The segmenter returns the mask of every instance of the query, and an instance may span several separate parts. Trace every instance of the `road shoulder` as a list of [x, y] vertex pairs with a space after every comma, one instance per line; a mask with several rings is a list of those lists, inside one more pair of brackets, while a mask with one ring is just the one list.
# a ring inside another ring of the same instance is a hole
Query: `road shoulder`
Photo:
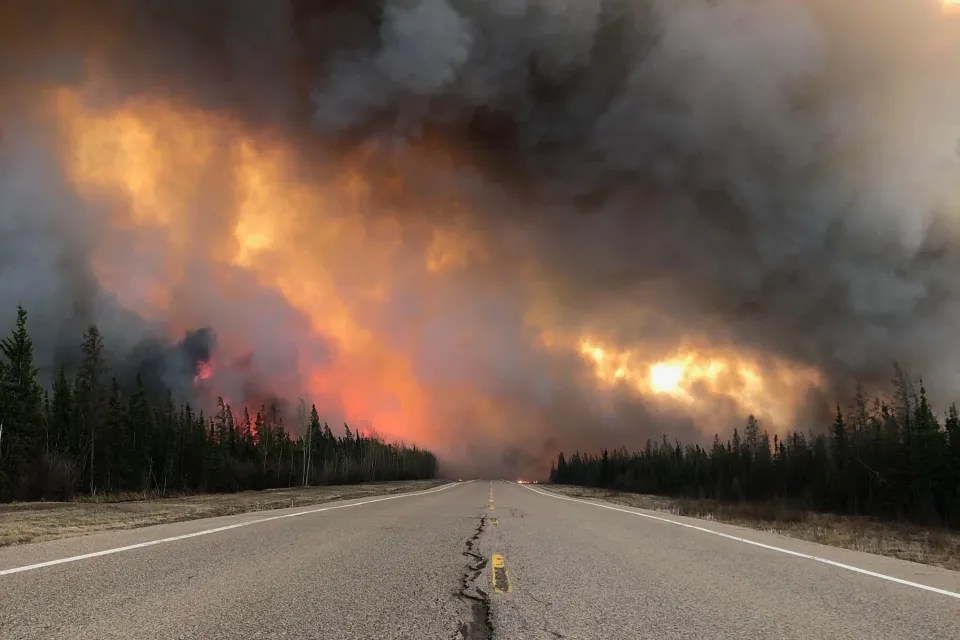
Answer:
[[[748, 544], [758, 548], [796, 556], [801, 559], [804, 555], [828, 564], [836, 563], [896, 580], [915, 582], [930, 588], [950, 592], [952, 598], [960, 599], [960, 572], [892, 557], [826, 545], [779, 534], [731, 524], [627, 506], [599, 498], [570, 497], [550, 485], [524, 486], [534, 493], [571, 503], [579, 503], [622, 513], [624, 517], [640, 517], [667, 527], [680, 527], [693, 530], [706, 536], [719, 536], [734, 544]], [[850, 570], [838, 565], [837, 570]]]
[[134, 528], [104, 531], [0, 548], [0, 572], [19, 567], [70, 557], [104, 553], [109, 550], [132, 546], [142, 546], [173, 538], [193, 537], [209, 531], [251, 526], [258, 523], [324, 511], [333, 511], [369, 503], [417, 496], [454, 487], [457, 482], [444, 482], [434, 487], [417, 490], [396, 490], [389, 493], [369, 494], [358, 498], [329, 500], [315, 504], [259, 511], [251, 511], [229, 515], [171, 522]]
[[223, 516], [321, 504], [329, 502], [428, 489], [443, 484], [448, 481], [432, 479], [347, 485], [299, 487], [232, 493], [208, 494], [144, 500], [106, 501], [79, 500], [68, 502], [36, 502], [0, 504], [0, 547], [68, 538], [101, 532], [123, 530]]

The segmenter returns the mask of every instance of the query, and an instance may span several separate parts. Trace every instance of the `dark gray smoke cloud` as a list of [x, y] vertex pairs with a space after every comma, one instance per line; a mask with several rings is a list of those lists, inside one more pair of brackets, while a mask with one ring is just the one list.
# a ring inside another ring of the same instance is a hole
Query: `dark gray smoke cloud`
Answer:
[[[57, 345], [89, 319], [113, 323], [123, 349], [162, 332], [117, 309], [89, 273], [88, 203], [79, 204], [61, 176], [54, 143], [45, 143], [37, 127], [17, 125], [37, 86], [81, 83], [95, 67], [105, 106], [141, 94], [170, 96], [288, 139], [308, 167], [337, 162], [338, 155], [376, 142], [376, 170], [400, 176], [415, 199], [382, 196], [395, 213], [455, 194], [487, 259], [434, 289], [415, 283], [396, 289], [370, 319], [370, 326], [400, 342], [413, 316], [428, 318], [422, 342], [409, 348], [416, 372], [429, 385], [470, 384], [499, 411], [440, 404], [431, 415], [457, 433], [460, 455], [502, 460], [502, 470], [538, 468], [557, 447], [634, 445], [665, 429], [681, 437], [727, 427], [744, 409], [728, 398], [709, 398], [693, 413], [621, 389], [600, 395], [590, 384], [591, 370], [578, 355], [540, 348], [526, 324], [531, 309], [554, 328], [664, 355], [684, 340], [736, 350], [763, 362], [781, 360], [820, 370], [824, 384], [797, 401], [799, 426], [806, 426], [857, 378], [873, 384], [887, 380], [892, 359], [927, 375], [933, 395], [946, 401], [959, 381], [952, 330], [960, 320], [960, 166], [956, 153], [960, 121], [960, 64], [960, 21], [943, 15], [936, 1], [852, 0], [423, 0], [260, 2], [13, 3], [0, 11], [0, 41], [9, 53], [0, 57], [5, 126], [0, 148], [0, 306], [20, 299], [34, 309]], [[297, 345], [277, 337], [276, 326], [301, 326], [305, 320], [275, 304], [279, 318], [256, 314], [246, 320], [218, 308], [215, 279], [200, 275], [197, 321], [217, 332], [245, 322], [261, 379], [288, 369]], [[457, 153], [455, 163], [424, 162], [410, 150], [436, 140]], [[450, 217], [433, 209], [410, 216], [446, 225]], [[311, 346], [322, 361], [332, 347], [321, 342]], [[296, 375], [278, 386], [297, 389]]]

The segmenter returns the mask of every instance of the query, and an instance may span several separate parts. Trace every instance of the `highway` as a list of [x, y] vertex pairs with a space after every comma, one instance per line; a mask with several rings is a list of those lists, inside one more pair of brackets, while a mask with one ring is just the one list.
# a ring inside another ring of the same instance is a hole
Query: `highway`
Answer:
[[556, 496], [537, 486], [481, 480], [447, 485], [423, 492], [155, 526], [0, 549], [0, 639], [56, 639], [156, 638], [419, 639], [494, 638], [525, 639], [585, 638], [795, 638], [799, 639], [960, 638], [960, 573], [862, 553], [826, 547], [738, 527]]

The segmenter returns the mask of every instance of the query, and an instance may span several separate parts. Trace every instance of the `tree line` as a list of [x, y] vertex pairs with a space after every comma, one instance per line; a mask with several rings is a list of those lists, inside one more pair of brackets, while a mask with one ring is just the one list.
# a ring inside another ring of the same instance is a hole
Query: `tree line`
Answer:
[[316, 408], [301, 400], [296, 410], [297, 436], [291, 434], [277, 405], [261, 406], [252, 416], [248, 408], [235, 412], [221, 397], [212, 415], [175, 401], [170, 391], [148, 394], [140, 377], [125, 387], [110, 373], [104, 353], [104, 340], [96, 326], [90, 326], [83, 335], [80, 364], [72, 377], [61, 367], [47, 388], [38, 383], [31, 338], [27, 329], [27, 312], [19, 306], [15, 325], [9, 336], [0, 341], [0, 501], [19, 499], [67, 499], [78, 493], [94, 494], [131, 491], [165, 494], [183, 492], [221, 492], [304, 485], [432, 478], [437, 472], [437, 460], [431, 452], [362, 435], [344, 424], [344, 435], [337, 436], [320, 419]]
[[795, 431], [771, 437], [753, 415], [724, 442], [717, 434], [709, 447], [670, 442], [665, 435], [660, 442], [647, 441], [643, 451], [607, 450], [594, 454], [576, 452], [568, 459], [561, 453], [550, 471], [551, 482], [672, 496], [747, 501], [782, 500], [810, 509], [960, 527], [960, 417], [955, 403], [939, 417], [928, 401], [922, 380], [913, 381], [895, 364], [892, 396], [886, 401], [876, 397], [870, 402], [860, 385], [846, 413], [838, 404], [833, 422], [821, 433]]

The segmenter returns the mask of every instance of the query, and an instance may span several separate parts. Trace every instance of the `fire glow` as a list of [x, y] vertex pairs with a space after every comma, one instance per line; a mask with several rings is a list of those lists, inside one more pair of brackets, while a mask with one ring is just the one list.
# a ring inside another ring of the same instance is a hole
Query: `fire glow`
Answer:
[[213, 357], [208, 360], [199, 362], [197, 366], [197, 371], [194, 377], [194, 383], [198, 384], [201, 382], [209, 380], [213, 376], [215, 369], [215, 363]]
[[[296, 335], [296, 344], [331, 344], [332, 352], [297, 347], [287, 363], [269, 365], [268, 391], [278, 396], [318, 398], [320, 411], [332, 411], [354, 425], [375, 430], [386, 438], [421, 442], [440, 451], [457, 437], [443, 423], [466, 410], [487, 424], [508, 423], [507, 408], [462, 383], [439, 390], [424, 383], [414, 361], [420, 322], [399, 329], [376, 324], [385, 295], [402, 285], [418, 287], [485, 259], [484, 247], [456, 222], [445, 228], [430, 221], [417, 253], [404, 244], [406, 232], [388, 216], [368, 217], [375, 189], [399, 188], [367, 167], [363, 153], [322, 175], [303, 175], [296, 156], [267, 133], [250, 133], [233, 120], [162, 100], [131, 100], [111, 109], [89, 109], [81, 92], [61, 89], [52, 97], [69, 150], [67, 170], [78, 192], [88, 199], [118, 202], [93, 263], [98, 280], [126, 307], [149, 319], [166, 322], [172, 338], [211, 321], [201, 301], [180, 299], [181, 285], [195, 276], [189, 267], [199, 254], [212, 266], [212, 284], [234, 307], [228, 315], [264, 310], [234, 278], [237, 273], [249, 274], [255, 286], [273, 292], [306, 321], [268, 329]], [[618, 385], [694, 410], [705, 395], [731, 397], [738, 406], [786, 422], [793, 399], [820, 379], [813, 371], [778, 362], [772, 365], [772, 383], [767, 385], [765, 365], [733, 353], [681, 349], [663, 358], [650, 358], [638, 349], [616, 347], [585, 338], [579, 341], [559, 340], [548, 346], [551, 351], [578, 351], [592, 363], [599, 388]], [[243, 390], [223, 391], [234, 361], [250, 369], [250, 332], [229, 322], [217, 327], [218, 360], [201, 364], [193, 381], [213, 394], [242, 399]], [[217, 203], [208, 202], [211, 185], [219, 190]], [[134, 241], [112, 242], [112, 231]], [[549, 317], [535, 329], [547, 336]], [[106, 249], [118, 244], [126, 246], [129, 254]]]
[[38, 365], [56, 367], [91, 322], [101, 327], [117, 373], [141, 368], [149, 382], [209, 412], [221, 396], [237, 410], [275, 403], [288, 424], [301, 397], [315, 404], [323, 421], [430, 447], [455, 475], [538, 478], [558, 449], [635, 446], [664, 434], [692, 443], [728, 433], [752, 411], [772, 430], [822, 428], [831, 423], [831, 408], [856, 382], [881, 390], [893, 359], [930, 378], [930, 396], [945, 400], [958, 385], [949, 335], [960, 299], [953, 286], [960, 235], [957, 147], [958, 73], [960, 58], [960, 0], [812, 0], [808, 2], [617, 2], [615, 12], [582, 1], [582, 11], [546, 11], [540, 2], [415, 2], [216, 3], [58, 3], [35, 14], [14, 3], [0, 3], [0, 38], [7, 49], [0, 92], [0, 206], [5, 233], [3, 296], [9, 310], [22, 300], [46, 335], [37, 340]]
[[[198, 252], [215, 265], [214, 278], [224, 278], [221, 290], [229, 289], [230, 274], [239, 269], [252, 273], [257, 284], [282, 296], [283, 301], [307, 317], [303, 340], [320, 337], [336, 347], [336, 357], [329, 363], [307, 352], [295, 354], [294, 372], [307, 388], [295, 389], [277, 380], [273, 390], [277, 395], [304, 392], [329, 399], [346, 420], [371, 423], [388, 438], [422, 438], [424, 426], [420, 385], [410, 372], [406, 357], [367, 329], [358, 318], [390, 274], [391, 230], [365, 227], [358, 212], [369, 186], [361, 173], [347, 167], [318, 188], [296, 179], [290, 152], [266, 136], [248, 135], [233, 121], [162, 101], [136, 100], [109, 111], [87, 109], [80, 93], [61, 89], [53, 98], [70, 152], [67, 169], [79, 193], [91, 200], [106, 199], [118, 202], [103, 244], [110, 244], [110, 231], [130, 234], [143, 244], [129, 249], [136, 257], [97, 250], [93, 263], [98, 280], [126, 306], [145, 317], [168, 322], [172, 338], [210, 321], [189, 301], [179, 301], [175, 292], [191, 275], [186, 267]], [[219, 348], [227, 361], [243, 358], [250, 337], [217, 326]], [[212, 203], [218, 213], [196, 211], [210, 185], [226, 177], [230, 183], [225, 190], [231, 201]], [[365, 254], [366, 270], [351, 270], [353, 304], [340, 293], [345, 275], [336, 267]], [[217, 372], [203, 364], [195, 379], [215, 388]], [[236, 291], [236, 313], [244, 314], [245, 291]], [[381, 264], [372, 264], [372, 255], [381, 256]]]
[[600, 383], [607, 386], [625, 385], [642, 393], [662, 397], [682, 405], [693, 406], [709, 395], [732, 398], [746, 412], [754, 412], [782, 427], [789, 424], [794, 403], [793, 398], [805, 390], [823, 384], [820, 376], [814, 369], [780, 361], [760, 363], [732, 352], [687, 349], [676, 352], [663, 359], [652, 361], [637, 350], [618, 348], [603, 344], [591, 338], [581, 338], [579, 351], [593, 366], [594, 374]]

